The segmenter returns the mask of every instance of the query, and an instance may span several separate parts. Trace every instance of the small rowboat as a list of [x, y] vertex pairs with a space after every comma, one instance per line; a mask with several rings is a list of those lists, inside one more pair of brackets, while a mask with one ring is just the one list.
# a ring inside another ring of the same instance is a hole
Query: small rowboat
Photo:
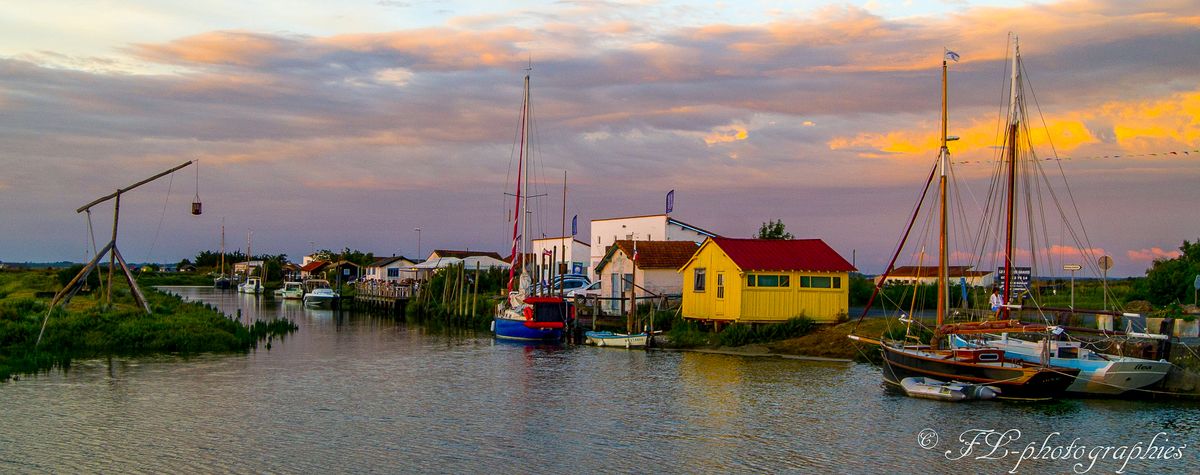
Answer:
[[900, 386], [908, 396], [953, 402], [969, 400], [980, 400], [993, 399], [1000, 393], [1000, 389], [993, 386], [955, 382], [945, 382], [931, 378], [917, 377], [908, 377], [901, 380]]
[[622, 334], [609, 331], [587, 331], [585, 334], [587, 344], [598, 346], [602, 346], [632, 348], [642, 348], [646, 347], [649, 337], [647, 333], [629, 334]]

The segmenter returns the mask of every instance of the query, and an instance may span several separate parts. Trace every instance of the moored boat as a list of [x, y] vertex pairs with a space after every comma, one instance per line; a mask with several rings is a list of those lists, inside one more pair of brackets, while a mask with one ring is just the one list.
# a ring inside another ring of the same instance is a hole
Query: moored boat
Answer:
[[263, 291], [263, 287], [261, 281], [258, 277], [248, 277], [245, 282], [239, 285], [238, 289], [240, 293], [257, 294], [261, 293]]
[[282, 299], [295, 300], [302, 300], [305, 294], [303, 283], [299, 282], [290, 281], [284, 283], [283, 287], [275, 291], [275, 296]]
[[328, 307], [337, 302], [340, 297], [338, 293], [331, 288], [327, 287], [321, 287], [314, 289], [303, 296], [303, 301], [306, 306], [317, 307]]
[[1048, 355], [1049, 365], [1078, 369], [1080, 373], [1067, 388], [1067, 392], [1098, 395], [1117, 395], [1133, 390], [1153, 385], [1162, 380], [1173, 365], [1165, 360], [1151, 360], [1126, 356], [1105, 355], [1084, 347], [1080, 341], [1062, 341], [1044, 338], [1040, 341], [1031, 341], [1010, 337], [1008, 333], [1000, 334], [984, 334], [970, 340], [957, 335], [952, 342], [956, 347], [969, 348], [984, 346], [999, 348], [1005, 351], [1006, 356], [1029, 362], [1039, 362], [1044, 352]]
[[626, 334], [616, 333], [609, 331], [589, 331], [584, 333], [587, 345], [628, 348], [643, 348], [647, 346], [649, 339], [648, 333]]
[[901, 389], [910, 397], [922, 398], [953, 402], [972, 400], [986, 400], [995, 398], [1002, 390], [993, 386], [974, 384], [969, 384], [956, 381], [946, 382], [931, 378], [919, 377], [907, 377], [900, 381]]

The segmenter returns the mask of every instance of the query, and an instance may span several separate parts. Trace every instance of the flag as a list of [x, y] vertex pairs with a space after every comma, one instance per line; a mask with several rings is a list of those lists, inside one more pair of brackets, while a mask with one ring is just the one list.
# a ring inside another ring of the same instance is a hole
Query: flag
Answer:
[[636, 241], [634, 241], [634, 245], [633, 252], [632, 260], [636, 262], [638, 259], [638, 253]]
[[572, 220], [571, 230], [571, 236], [573, 237], [577, 235], [578, 227], [577, 228], [578, 220], [578, 215], [575, 215]]
[[543, 256], [550, 256], [552, 255], [552, 251], [549, 249], [545, 249], [543, 252]]
[[945, 54], [945, 59], [948, 59], [958, 63], [960, 56], [958, 53], [951, 51], [947, 50]]
[[674, 194], [675, 190], [671, 190], [666, 196], [666, 215], [673, 211], [673, 206]]

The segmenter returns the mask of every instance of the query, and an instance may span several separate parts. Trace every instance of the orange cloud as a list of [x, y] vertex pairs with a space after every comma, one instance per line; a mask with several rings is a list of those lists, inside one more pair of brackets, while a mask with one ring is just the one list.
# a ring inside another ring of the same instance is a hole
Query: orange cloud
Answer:
[[1182, 254], [1177, 250], [1173, 251], [1166, 251], [1158, 247], [1147, 248], [1126, 251], [1127, 257], [1131, 260], [1137, 262], [1150, 262], [1161, 259], [1173, 259], [1178, 257]]
[[732, 125], [716, 127], [707, 135], [703, 139], [706, 145], [710, 146], [723, 143], [728, 143], [746, 140], [748, 137], [748, 132], [745, 126], [737, 124]]
[[278, 56], [289, 48], [288, 41], [276, 36], [239, 31], [216, 31], [183, 38], [164, 44], [139, 44], [132, 47], [134, 54], [143, 58], [168, 63], [228, 64], [246, 66], [260, 63], [263, 59]]

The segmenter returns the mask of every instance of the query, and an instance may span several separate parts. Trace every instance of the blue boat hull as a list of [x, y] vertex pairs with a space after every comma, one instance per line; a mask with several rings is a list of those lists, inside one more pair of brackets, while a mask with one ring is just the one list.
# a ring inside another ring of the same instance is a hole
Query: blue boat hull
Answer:
[[524, 321], [513, 320], [498, 318], [493, 318], [493, 330], [496, 338], [530, 341], [558, 341], [562, 339], [563, 333], [562, 329], [544, 329], [530, 328], [524, 325]]

